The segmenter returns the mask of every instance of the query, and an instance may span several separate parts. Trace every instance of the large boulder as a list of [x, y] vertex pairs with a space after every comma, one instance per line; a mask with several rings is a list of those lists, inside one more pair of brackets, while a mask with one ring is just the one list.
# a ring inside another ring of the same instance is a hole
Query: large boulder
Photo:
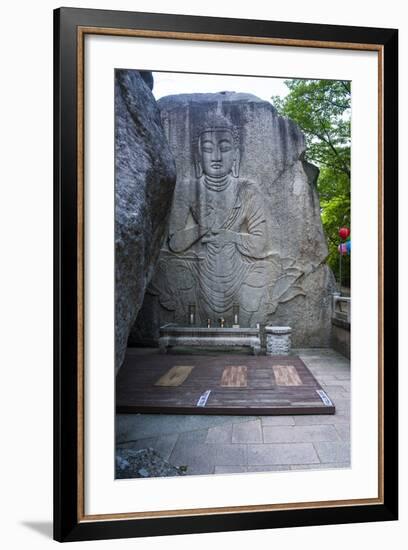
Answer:
[[154, 276], [145, 297], [145, 302], [131, 336], [131, 342], [151, 344], [157, 341], [160, 326], [169, 322], [185, 324], [191, 321], [205, 327], [209, 318], [214, 327], [222, 316], [227, 327], [237, 323], [242, 326], [283, 325], [292, 327], [293, 346], [328, 346], [330, 342], [331, 320], [331, 294], [334, 289], [334, 276], [325, 262], [328, 252], [320, 216], [319, 200], [316, 187], [318, 169], [305, 161], [305, 139], [298, 126], [292, 121], [279, 115], [270, 103], [250, 94], [223, 92], [216, 94], [184, 94], [165, 97], [159, 101], [162, 121], [177, 167], [177, 184], [165, 239]]
[[163, 238], [169, 214], [176, 178], [175, 164], [161, 122], [159, 109], [150, 89], [152, 79], [134, 70], [116, 70], [115, 75], [115, 259], [115, 365], [116, 373], [123, 361], [130, 329], [135, 321], [143, 300], [146, 288], [152, 276]]

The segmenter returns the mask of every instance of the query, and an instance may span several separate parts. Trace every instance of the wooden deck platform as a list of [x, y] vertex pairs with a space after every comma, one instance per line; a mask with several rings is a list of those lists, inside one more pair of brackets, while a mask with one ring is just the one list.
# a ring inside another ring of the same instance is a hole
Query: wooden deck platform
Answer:
[[208, 414], [261, 415], [334, 414], [336, 407], [298, 356], [254, 356], [234, 354], [192, 355], [161, 355], [154, 353], [143, 354], [129, 350], [123, 366], [119, 371], [116, 381], [116, 412], [121, 413]]

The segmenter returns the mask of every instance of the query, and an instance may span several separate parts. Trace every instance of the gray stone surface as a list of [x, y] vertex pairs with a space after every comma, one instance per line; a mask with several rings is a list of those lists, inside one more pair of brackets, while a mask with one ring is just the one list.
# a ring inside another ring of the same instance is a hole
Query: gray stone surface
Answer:
[[207, 437], [208, 433], [208, 429], [202, 429], [198, 430], [179, 433], [177, 437], [177, 441], [184, 444], [191, 445], [199, 444], [208, 442]]
[[279, 117], [271, 104], [251, 95], [225, 92], [216, 94], [187, 94], [162, 98], [159, 102], [163, 124], [177, 165], [177, 184], [168, 228], [155, 273], [132, 335], [132, 341], [157, 342], [159, 327], [167, 323], [187, 324], [191, 304], [195, 307], [195, 323], [205, 327], [209, 318], [217, 326], [222, 316], [227, 326], [235, 324], [234, 306], [239, 305], [238, 324], [244, 327], [290, 324], [293, 329], [292, 342], [294, 346], [328, 346], [330, 341], [333, 276], [325, 262], [328, 252], [320, 218], [319, 202], [315, 182], [318, 170], [304, 161], [305, 140], [297, 125], [288, 119]]
[[309, 415], [295, 416], [295, 424], [298, 426], [323, 425], [349, 424], [350, 420], [350, 417], [345, 415], [339, 415], [336, 411], [336, 415]]
[[[169, 213], [175, 184], [176, 176], [174, 161], [164, 134], [157, 104], [147, 84], [136, 70], [116, 70], [115, 77], [115, 272], [115, 366], [116, 372], [121, 366], [126, 348], [129, 333], [142, 304], [146, 287], [150, 280], [160, 250]], [[149, 81], [148, 75], [143, 76]]]
[[154, 79], [153, 75], [151, 71], [139, 71], [139, 73], [141, 77], [149, 88], [151, 90], [153, 90], [154, 86]]
[[265, 465], [284, 464], [286, 465], [303, 463], [320, 463], [319, 458], [312, 444], [310, 443], [284, 443], [280, 444], [248, 445], [248, 465]]
[[350, 460], [350, 442], [318, 442], [314, 443], [314, 446], [322, 463], [329, 462], [345, 462]]
[[116, 416], [116, 439], [117, 443], [123, 443], [127, 441], [133, 441], [159, 435], [175, 433], [181, 434], [199, 431], [212, 427], [219, 426], [233, 422], [234, 423], [242, 422], [248, 420], [248, 416], [188, 415], [129, 414], [120, 414]]
[[279, 415], [277, 416], [265, 416], [261, 417], [261, 419], [262, 427], [269, 426], [292, 426], [295, 424], [295, 420], [293, 416], [284, 416]]
[[157, 439], [153, 445], [155, 450], [166, 460], [168, 460], [174, 447], [176, 443], [178, 438], [177, 434], [167, 434], [157, 438]]
[[225, 424], [220, 426], [216, 426], [208, 429], [206, 440], [207, 443], [211, 443], [226, 444], [232, 443], [232, 432], [233, 424]]
[[336, 424], [335, 428], [341, 440], [346, 441], [350, 441], [351, 434], [350, 425], [349, 423], [345, 423], [341, 424], [339, 423], [337, 424]]
[[186, 441], [178, 441], [170, 457], [170, 463], [176, 466], [187, 466], [186, 473], [199, 475], [204, 474], [213, 473], [216, 454], [216, 446], [214, 445], [198, 443], [193, 443]]
[[247, 465], [247, 446], [242, 444], [224, 444], [215, 446], [216, 451], [215, 462], [216, 465]]
[[264, 426], [263, 431], [263, 435], [265, 443], [279, 443], [327, 441], [339, 441], [339, 436], [333, 425], [313, 425], [311, 426]]
[[290, 327], [283, 327], [265, 326], [266, 344], [266, 355], [289, 355], [291, 351], [291, 333], [292, 331]]
[[262, 442], [262, 436], [261, 421], [259, 419], [241, 423], [233, 426], [232, 437], [232, 443], [257, 443]]

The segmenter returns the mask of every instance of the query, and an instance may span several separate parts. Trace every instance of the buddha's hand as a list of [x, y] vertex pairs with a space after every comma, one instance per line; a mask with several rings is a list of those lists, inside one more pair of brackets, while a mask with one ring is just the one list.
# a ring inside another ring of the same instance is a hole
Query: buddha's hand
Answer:
[[197, 219], [201, 229], [200, 231], [206, 233], [212, 229], [215, 225], [216, 214], [216, 210], [211, 202], [204, 205], [200, 205], [200, 209], [198, 212]]
[[202, 238], [201, 242], [206, 243], [212, 243], [221, 247], [226, 245], [232, 243], [236, 244], [239, 236], [239, 234], [235, 232], [225, 229], [212, 229]]

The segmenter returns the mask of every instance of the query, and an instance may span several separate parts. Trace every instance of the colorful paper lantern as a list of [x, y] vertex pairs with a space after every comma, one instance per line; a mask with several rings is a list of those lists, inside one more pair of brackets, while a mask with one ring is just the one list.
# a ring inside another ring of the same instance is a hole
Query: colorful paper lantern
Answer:
[[350, 255], [351, 251], [351, 241], [349, 240], [348, 242], [342, 243], [338, 245], [338, 250], [339, 254], [343, 255]]
[[347, 253], [347, 245], [346, 243], [342, 243], [338, 245], [338, 250], [339, 254], [344, 255], [348, 254]]
[[350, 234], [350, 229], [346, 227], [341, 227], [338, 233], [341, 239], [345, 240]]

